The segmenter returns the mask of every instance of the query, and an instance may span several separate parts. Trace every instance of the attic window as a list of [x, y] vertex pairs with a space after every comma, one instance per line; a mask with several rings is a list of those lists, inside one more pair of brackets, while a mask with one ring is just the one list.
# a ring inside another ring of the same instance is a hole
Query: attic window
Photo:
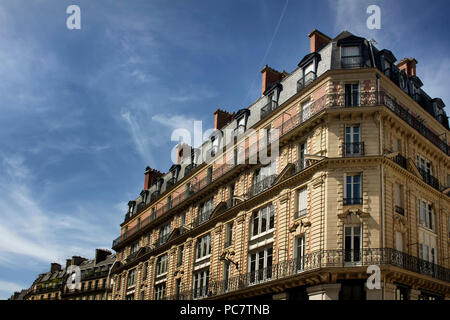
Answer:
[[341, 64], [342, 68], [357, 68], [361, 67], [362, 63], [361, 64], [362, 61], [360, 51], [360, 47], [358, 46], [344, 46], [346, 47], [341, 47]]

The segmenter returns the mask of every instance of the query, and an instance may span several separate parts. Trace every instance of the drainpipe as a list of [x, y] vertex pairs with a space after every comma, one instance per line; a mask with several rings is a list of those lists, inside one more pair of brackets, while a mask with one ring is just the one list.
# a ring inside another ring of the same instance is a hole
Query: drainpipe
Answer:
[[[380, 170], [381, 178], [380, 176], [381, 192], [381, 202], [380, 206], [381, 212], [381, 227], [382, 245], [383, 250], [385, 247], [385, 232], [384, 228], [385, 224], [384, 203], [384, 176], [383, 163], [381, 163], [380, 166]], [[382, 153], [382, 144], [383, 146], [382, 137], [382, 121], [380, 116], [379, 132], [380, 144], [380, 156]]]

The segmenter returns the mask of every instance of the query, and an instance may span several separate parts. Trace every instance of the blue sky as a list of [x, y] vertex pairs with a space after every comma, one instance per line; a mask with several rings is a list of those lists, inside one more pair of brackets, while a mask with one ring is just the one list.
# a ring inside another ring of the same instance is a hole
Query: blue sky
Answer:
[[[0, 6], [0, 300], [9, 297], [13, 291], [30, 286], [38, 273], [46, 272], [53, 261], [63, 263], [71, 255], [93, 256], [95, 248], [110, 248], [113, 239], [118, 236], [128, 200], [135, 198], [143, 187], [144, 170], [147, 165], [165, 172], [170, 166], [170, 151], [175, 144], [169, 140], [174, 128], [192, 129], [193, 120], [202, 120], [204, 130], [213, 126], [213, 112], [218, 108], [234, 111], [247, 106], [259, 97], [261, 90], [261, 69], [266, 63], [275, 69], [291, 71], [309, 50], [308, 33], [316, 28], [333, 38], [344, 29], [378, 41], [377, 47], [390, 49], [398, 59], [414, 57], [419, 61], [417, 71], [431, 97], [440, 97], [450, 106], [449, 79], [450, 74], [448, 4], [442, 1], [382, 1], [341, 0], [335, 1], [222, 1], [166, 0], [162, 1], [50, 0], [1, 0]], [[81, 7], [81, 30], [67, 30], [66, 25], [66, 7], [75, 3]], [[381, 30], [368, 30], [366, 9], [371, 3], [381, 6]]]

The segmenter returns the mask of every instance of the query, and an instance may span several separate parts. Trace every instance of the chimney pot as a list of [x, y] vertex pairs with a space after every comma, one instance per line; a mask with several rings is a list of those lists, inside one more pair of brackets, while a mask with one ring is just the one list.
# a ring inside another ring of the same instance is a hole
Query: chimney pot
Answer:
[[416, 66], [418, 63], [416, 59], [414, 58], [403, 58], [397, 65], [397, 67], [401, 70], [405, 70], [406, 74], [410, 77], [412, 76], [416, 76]]
[[215, 130], [219, 130], [221, 129], [233, 118], [234, 114], [234, 113], [231, 114], [226, 111], [219, 109], [217, 109], [214, 113], [214, 128]]
[[265, 65], [261, 71], [262, 75], [262, 88], [261, 95], [263, 95], [266, 90], [274, 83], [280, 80], [286, 76], [288, 74], [284, 71], [285, 72], [280, 72], [272, 68], [271, 68], [267, 65]]
[[310, 53], [316, 52], [320, 50], [323, 46], [331, 42], [333, 40], [332, 39], [316, 29], [311, 32], [308, 35], [310, 39]]

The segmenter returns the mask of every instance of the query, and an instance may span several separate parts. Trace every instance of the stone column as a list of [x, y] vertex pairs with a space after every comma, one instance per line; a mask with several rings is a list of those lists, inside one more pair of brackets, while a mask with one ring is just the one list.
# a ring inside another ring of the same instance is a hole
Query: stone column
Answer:
[[339, 283], [336, 283], [332, 284], [322, 284], [314, 286], [307, 288], [307, 293], [309, 297], [309, 300], [339, 300], [339, 293], [341, 288], [341, 284]]

